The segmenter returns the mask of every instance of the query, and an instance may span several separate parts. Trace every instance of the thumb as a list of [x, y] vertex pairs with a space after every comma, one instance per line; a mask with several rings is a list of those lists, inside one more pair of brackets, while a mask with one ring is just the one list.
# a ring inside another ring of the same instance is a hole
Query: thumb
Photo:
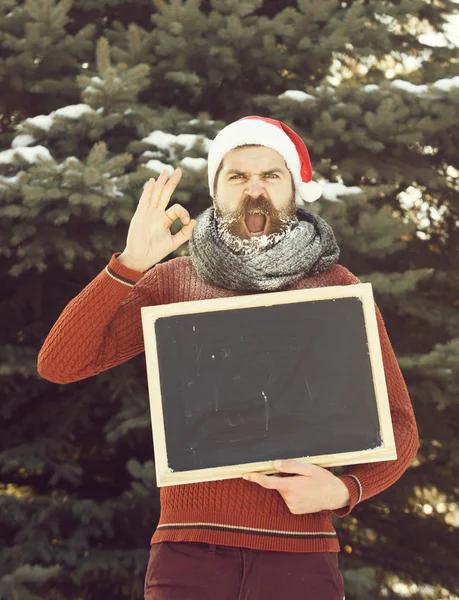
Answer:
[[182, 227], [179, 232], [172, 236], [173, 244], [173, 249], [175, 250], [190, 239], [193, 231], [197, 221], [193, 219], [187, 224]]

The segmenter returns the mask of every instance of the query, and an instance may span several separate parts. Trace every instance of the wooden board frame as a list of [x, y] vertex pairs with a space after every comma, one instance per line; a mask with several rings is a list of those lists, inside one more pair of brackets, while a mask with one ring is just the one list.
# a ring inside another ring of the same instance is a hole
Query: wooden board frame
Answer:
[[227, 310], [236, 310], [301, 302], [348, 298], [359, 298], [362, 302], [369, 354], [381, 434], [381, 447], [371, 449], [335, 454], [301, 457], [296, 457], [295, 460], [312, 463], [324, 467], [335, 466], [392, 460], [397, 458], [389, 405], [372, 288], [370, 283], [345, 286], [337, 286], [240, 296], [185, 302], [156, 306], [141, 307], [141, 314], [143, 330], [154, 447], [157, 483], [158, 487], [241, 477], [244, 473], [253, 472], [274, 473], [273, 461], [268, 461], [175, 472], [169, 468], [161, 396], [160, 377], [156, 342], [155, 323], [159, 318], [182, 315]]

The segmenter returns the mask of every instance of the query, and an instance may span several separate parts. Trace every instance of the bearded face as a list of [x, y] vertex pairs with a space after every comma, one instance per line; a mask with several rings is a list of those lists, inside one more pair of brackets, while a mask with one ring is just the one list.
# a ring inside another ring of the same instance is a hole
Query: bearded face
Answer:
[[218, 175], [214, 204], [218, 230], [226, 245], [235, 253], [248, 254], [272, 247], [286, 235], [296, 221], [296, 213], [295, 194], [291, 176], [281, 155], [272, 149], [262, 146], [244, 146], [226, 153]]

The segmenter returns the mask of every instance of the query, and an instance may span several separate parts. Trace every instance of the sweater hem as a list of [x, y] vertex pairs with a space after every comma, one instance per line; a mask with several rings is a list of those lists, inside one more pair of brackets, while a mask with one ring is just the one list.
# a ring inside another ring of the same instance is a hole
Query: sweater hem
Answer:
[[340, 546], [338, 537], [327, 511], [308, 515], [294, 515], [287, 511], [281, 514], [276, 514], [268, 519], [259, 514], [257, 518], [244, 518], [231, 512], [188, 510], [171, 511], [166, 509], [162, 511], [159, 524], [151, 539], [151, 544], [167, 541], [172, 542], [196, 542], [263, 550], [294, 552], [340, 552]]
[[151, 539], [151, 545], [163, 542], [190, 542], [220, 545], [235, 547], [242, 547], [255, 550], [292, 552], [340, 552], [340, 545], [336, 532], [332, 535], [325, 535], [306, 533], [299, 537], [277, 537], [273, 535], [259, 534], [221, 530], [207, 526], [195, 527], [191, 525], [185, 528], [179, 526], [171, 528], [158, 527]]

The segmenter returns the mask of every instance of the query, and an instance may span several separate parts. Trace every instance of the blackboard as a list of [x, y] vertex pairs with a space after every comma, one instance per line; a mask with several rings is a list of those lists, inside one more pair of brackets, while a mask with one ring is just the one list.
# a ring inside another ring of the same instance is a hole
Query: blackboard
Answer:
[[372, 295], [370, 284], [273, 293], [142, 308], [158, 486], [231, 477], [254, 470], [270, 472], [273, 461], [280, 458], [304, 459], [325, 466], [395, 458], [395, 452]]

